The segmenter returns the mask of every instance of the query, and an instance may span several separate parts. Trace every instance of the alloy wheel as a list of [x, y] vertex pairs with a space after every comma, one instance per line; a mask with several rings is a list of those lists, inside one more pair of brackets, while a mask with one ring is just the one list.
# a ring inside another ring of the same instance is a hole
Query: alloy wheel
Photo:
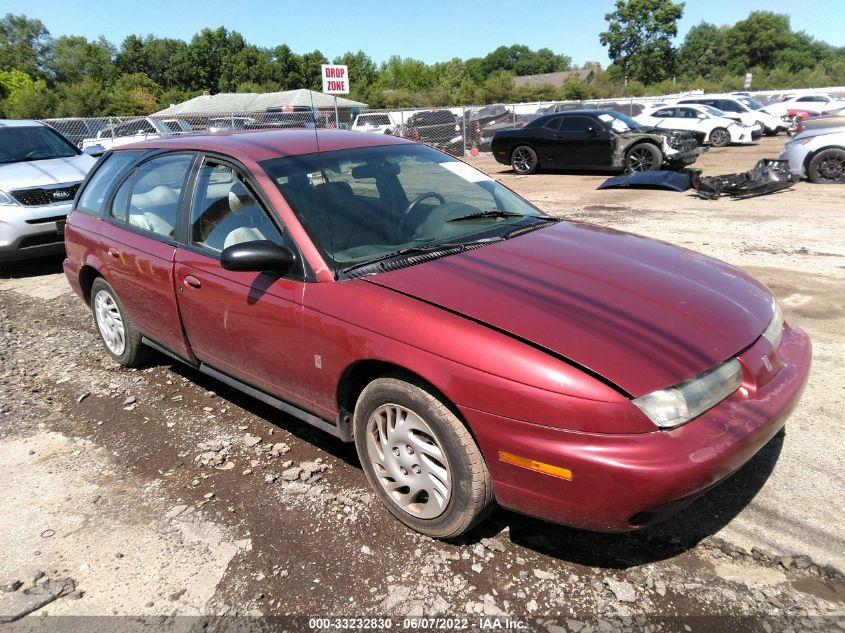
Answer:
[[648, 171], [652, 170], [655, 164], [655, 159], [653, 153], [646, 147], [637, 147], [632, 150], [629, 155], [629, 165], [630, 171]]
[[820, 176], [825, 180], [831, 182], [841, 182], [845, 181], [845, 152], [831, 152], [819, 163], [817, 171]]
[[518, 147], [513, 153], [511, 160], [514, 170], [518, 173], [529, 173], [535, 168], [535, 155], [528, 147]]
[[423, 519], [433, 519], [444, 513], [451, 497], [452, 477], [449, 463], [437, 437], [429, 425], [418, 415], [411, 410], [397, 404], [385, 404], [374, 410], [367, 423], [367, 435], [366, 439], [367, 455], [373, 467], [377, 480], [389, 497], [400, 509], [415, 517]]
[[94, 304], [94, 311], [97, 325], [100, 333], [108, 349], [118, 357], [124, 353], [126, 345], [126, 336], [122, 317], [114, 299], [106, 290], [101, 290], [95, 295]]
[[728, 131], [720, 128], [712, 131], [710, 138], [710, 142], [712, 146], [719, 147], [727, 146], [730, 142], [730, 135]]

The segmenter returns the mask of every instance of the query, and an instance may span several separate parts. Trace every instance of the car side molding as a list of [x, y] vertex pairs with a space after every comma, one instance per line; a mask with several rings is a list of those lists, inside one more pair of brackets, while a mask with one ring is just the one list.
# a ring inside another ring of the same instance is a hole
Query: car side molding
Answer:
[[324, 431], [345, 442], [353, 441], [351, 429], [347, 426], [331, 423], [306, 411], [257, 389], [209, 366], [200, 362], [199, 371], [216, 379], [296, 418]]

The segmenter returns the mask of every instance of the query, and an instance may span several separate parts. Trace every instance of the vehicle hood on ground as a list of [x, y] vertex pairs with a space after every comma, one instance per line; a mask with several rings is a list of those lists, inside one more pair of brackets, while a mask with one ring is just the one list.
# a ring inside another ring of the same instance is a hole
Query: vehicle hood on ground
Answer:
[[78, 182], [84, 179], [87, 173], [97, 160], [85, 154], [72, 157], [22, 162], [7, 164], [0, 164], [0, 189], [9, 190], [39, 187], [57, 184]]
[[620, 187], [626, 187], [659, 188], [682, 192], [690, 188], [690, 178], [688, 172], [681, 172], [665, 170], [658, 170], [654, 171], [636, 171], [609, 178], [596, 188], [601, 189]]
[[646, 238], [582, 224], [564, 222], [482, 248], [402, 269], [363, 278], [368, 282], [406, 294], [532, 343], [601, 375], [634, 397], [670, 386], [697, 375], [745, 349], [759, 337], [772, 317], [772, 297], [766, 288], [734, 267], [694, 252]]

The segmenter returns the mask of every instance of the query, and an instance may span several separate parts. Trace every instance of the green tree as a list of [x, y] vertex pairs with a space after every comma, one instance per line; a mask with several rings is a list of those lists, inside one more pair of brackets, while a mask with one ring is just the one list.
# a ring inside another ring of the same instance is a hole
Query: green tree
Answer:
[[792, 41], [792, 37], [788, 16], [766, 11], [754, 11], [749, 17], [734, 24], [726, 33], [726, 40], [730, 55], [729, 66], [733, 72], [742, 73], [746, 72], [754, 66], [773, 67], [775, 56], [778, 52], [789, 47]]
[[71, 83], [80, 81], [84, 77], [90, 77], [104, 81], [112, 74], [112, 59], [116, 53], [114, 47], [102, 36], [96, 41], [88, 41], [85, 37], [77, 36], [61, 36], [55, 40], [52, 50], [52, 58], [50, 63], [56, 82], [63, 83]]
[[616, 0], [615, 11], [604, 16], [608, 23], [608, 30], [599, 34], [601, 44], [608, 47], [609, 57], [623, 69], [625, 80], [635, 79], [644, 83], [656, 82], [672, 76], [674, 51], [670, 42], [677, 33], [677, 21], [682, 17], [684, 2], [676, 3], [669, 0]]
[[295, 88], [307, 88], [311, 90], [318, 91], [322, 91], [322, 73], [321, 64], [328, 64], [328, 60], [318, 49], [311, 52], [305, 53], [302, 57], [302, 85], [292, 87]]
[[348, 68], [349, 76], [350, 92], [349, 97], [354, 100], [365, 101], [368, 97], [370, 89], [376, 81], [378, 74], [378, 69], [372, 59], [361, 50], [356, 53], [348, 52], [341, 56], [335, 58], [333, 63], [346, 65]]
[[59, 85], [57, 93], [56, 115], [60, 117], [91, 117], [104, 115], [107, 111], [108, 96], [101, 81], [93, 77], [85, 77], [74, 83]]
[[43, 79], [34, 79], [22, 71], [18, 70], [0, 71], [0, 93], [4, 98], [0, 107], [0, 112], [4, 116], [11, 118], [42, 118], [51, 116], [55, 106], [55, 96], [49, 89]]
[[677, 75], [685, 77], [701, 77], [714, 78], [722, 76], [727, 70], [726, 65], [729, 58], [725, 35], [727, 27], [718, 27], [705, 21], [690, 29], [676, 55]]
[[0, 21], [0, 71], [19, 70], [34, 78], [46, 76], [47, 71], [47, 65], [52, 39], [48, 30], [40, 20], [28, 18], [24, 15], [15, 15], [8, 13]]
[[119, 115], [145, 115], [156, 111], [160, 105], [158, 99], [162, 92], [160, 86], [150, 79], [146, 74], [140, 73], [121, 75], [113, 84], [107, 105], [108, 114]]
[[239, 91], [238, 86], [245, 83], [261, 86], [271, 84], [274, 89], [279, 89], [273, 79], [273, 68], [270, 58], [270, 51], [251, 45], [246, 45], [239, 50], [229, 53], [223, 60], [220, 79], [218, 85], [220, 91], [225, 92]]
[[219, 91], [224, 64], [230, 56], [240, 51], [246, 45], [242, 36], [236, 32], [230, 32], [222, 26], [216, 29], [204, 28], [201, 32], [195, 35], [188, 46], [186, 60], [189, 65], [185, 69], [187, 75], [181, 79], [186, 82], [183, 87], [196, 90], [207, 90], [211, 92]]
[[288, 90], [301, 88], [305, 85], [303, 62], [301, 57], [293, 52], [288, 46], [283, 44], [275, 47], [270, 54], [270, 59], [272, 70], [272, 77], [275, 82], [279, 84], [281, 90]]

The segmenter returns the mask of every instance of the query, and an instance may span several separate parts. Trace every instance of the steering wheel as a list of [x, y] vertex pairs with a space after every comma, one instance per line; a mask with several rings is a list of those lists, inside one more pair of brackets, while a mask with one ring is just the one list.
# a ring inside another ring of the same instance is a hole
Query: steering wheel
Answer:
[[427, 191], [419, 194], [409, 203], [404, 212], [400, 225], [400, 230], [404, 235], [406, 228], [407, 230], [413, 212], [422, 201], [431, 198], [436, 199], [441, 205], [445, 204], [445, 199], [441, 194], [431, 191]]

